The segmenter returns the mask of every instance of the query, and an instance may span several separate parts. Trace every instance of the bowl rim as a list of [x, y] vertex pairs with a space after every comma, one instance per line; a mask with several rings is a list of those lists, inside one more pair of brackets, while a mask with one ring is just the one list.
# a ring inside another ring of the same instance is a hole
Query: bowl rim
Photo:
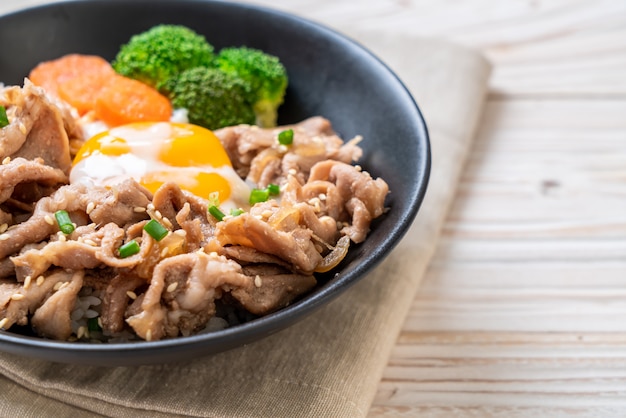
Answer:
[[[0, 330], [0, 350], [58, 362], [81, 364], [93, 364], [94, 357], [110, 360], [110, 364], [100, 363], [111, 366], [165, 363], [164, 354], [171, 358], [173, 353], [215, 345], [223, 348], [208, 350], [207, 354], [217, 353], [254, 341], [293, 325], [337, 297], [366, 276], [392, 251], [408, 231], [422, 204], [428, 186], [431, 167], [431, 149], [428, 129], [422, 113], [410, 91], [395, 72], [381, 59], [360, 42], [324, 24], [287, 12], [260, 5], [217, 0], [112, 0], [56, 0], [45, 4], [28, 6], [0, 15], [0, 21], [18, 15], [76, 5], [97, 4], [159, 3], [198, 4], [219, 4], [236, 9], [271, 15], [293, 21], [321, 33], [335, 41], [345, 42], [362, 51], [385, 70], [405, 93], [415, 115], [414, 121], [417, 129], [415, 137], [422, 140], [417, 144], [423, 158], [415, 162], [419, 165], [417, 171], [424, 174], [416, 181], [417, 185], [409, 199], [409, 209], [401, 215], [381, 245], [368, 254], [367, 261], [338, 275], [315, 292], [311, 293], [289, 306], [267, 315], [242, 324], [212, 332], [155, 341], [140, 341], [93, 344], [51, 340], [17, 334], [9, 331]], [[123, 358], [115, 357], [119, 353], [127, 354]]]

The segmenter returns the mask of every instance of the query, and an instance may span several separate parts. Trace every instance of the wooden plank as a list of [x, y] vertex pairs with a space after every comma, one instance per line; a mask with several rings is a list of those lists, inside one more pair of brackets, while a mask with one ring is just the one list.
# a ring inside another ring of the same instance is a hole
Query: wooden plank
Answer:
[[626, 107], [626, 100], [521, 100], [515, 101], [491, 100], [487, 105], [481, 127], [460, 183], [457, 199], [453, 205], [445, 229], [446, 235], [465, 234], [485, 228], [501, 235], [508, 229], [512, 232], [526, 236], [534, 234], [567, 234], [606, 233], [614, 235], [624, 228], [626, 217], [626, 205], [624, 181], [626, 177]]
[[600, 413], [617, 414], [608, 416], [620, 416], [626, 411], [623, 399], [626, 394], [626, 360], [625, 337], [609, 333], [591, 333], [587, 335], [562, 333], [509, 333], [441, 332], [427, 333], [414, 333], [410, 344], [419, 343], [419, 350], [414, 346], [407, 346], [405, 341], [400, 342], [385, 373], [370, 416], [419, 416], [435, 417], [444, 416], [593, 416]]

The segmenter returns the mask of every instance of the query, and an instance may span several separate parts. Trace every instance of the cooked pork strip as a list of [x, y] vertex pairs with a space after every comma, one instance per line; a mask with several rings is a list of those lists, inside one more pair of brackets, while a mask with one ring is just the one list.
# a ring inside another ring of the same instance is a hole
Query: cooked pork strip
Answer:
[[61, 340], [65, 340], [70, 337], [72, 333], [71, 322], [71, 316], [76, 300], [78, 293], [82, 287], [84, 271], [80, 270], [74, 273], [67, 285], [61, 287], [46, 299], [42, 305], [35, 311], [31, 321], [33, 328], [39, 335], [50, 338]]
[[187, 251], [193, 251], [202, 248], [207, 244], [207, 240], [213, 236], [216, 222], [213, 217], [207, 216], [207, 201], [180, 189], [178, 185], [174, 183], [166, 183], [157, 190], [154, 196], [153, 203], [155, 209], [159, 211], [161, 215], [169, 220], [173, 225], [173, 229], [181, 229], [185, 231], [186, 237]]
[[[0, 292], [2, 298], [0, 301], [0, 317], [3, 318], [3, 328], [8, 329], [12, 324], [25, 325], [28, 323], [28, 314], [34, 312], [41, 306], [45, 299], [58, 289], [55, 289], [55, 284], [60, 283], [69, 282], [72, 278], [74, 272], [68, 272], [61, 270], [57, 270], [46, 276], [42, 283], [33, 282], [26, 288], [21, 285], [16, 289], [14, 294], [10, 295], [7, 301], [6, 296], [11, 289], [6, 288]], [[3, 283], [0, 287], [7, 286]]]
[[[344, 142], [332, 129], [330, 122], [326, 119], [321, 117], [312, 117], [297, 124], [265, 129], [249, 125], [241, 125], [223, 128], [215, 131], [227, 152], [237, 173], [242, 177], [264, 188], [270, 183], [279, 184], [291, 170], [294, 170], [300, 181], [304, 182], [308, 176], [309, 169], [316, 163], [330, 158], [335, 159], [348, 163], [358, 160], [362, 154], [361, 148], [357, 147], [358, 137], [353, 141]], [[287, 129], [293, 129], [294, 133], [293, 143], [286, 147], [279, 144], [277, 140], [277, 134]]]
[[295, 270], [305, 273], [312, 273], [315, 268], [322, 258], [312, 241], [312, 231], [304, 228], [297, 228], [287, 232], [275, 229], [268, 223], [248, 213], [231, 218], [217, 224], [216, 237], [221, 246], [232, 245], [240, 245], [255, 248], [260, 251], [277, 256], [291, 264]]
[[31, 249], [22, 252], [18, 255], [10, 258], [14, 265], [16, 274], [18, 280], [22, 281], [28, 276], [35, 279], [49, 269], [52, 265], [67, 269], [76, 270], [91, 269], [99, 266], [102, 262], [96, 257], [97, 247], [86, 243], [72, 240], [73, 241], [59, 241], [51, 242], [40, 249]]
[[154, 275], [141, 305], [142, 311], [128, 318], [127, 322], [142, 339], [154, 340], [181, 335], [188, 335], [201, 329], [214, 314], [214, 299], [219, 287], [227, 285], [237, 288], [247, 285], [250, 279], [241, 272], [241, 266], [222, 256], [206, 254], [202, 252], [195, 252], [175, 256], [161, 261], [154, 270]]
[[147, 218], [146, 213], [134, 211], [135, 207], [140, 206], [145, 208], [149, 202], [150, 195], [148, 191], [133, 180], [127, 180], [116, 188], [108, 189], [101, 187], [89, 187], [81, 183], [63, 186], [52, 195], [41, 199], [37, 202], [32, 216], [24, 222], [15, 225], [3, 234], [3, 240], [0, 240], [0, 257], [5, 257], [15, 253], [26, 244], [40, 242], [58, 231], [58, 226], [54, 220], [54, 213], [58, 210], [65, 210], [70, 213], [75, 212], [86, 213], [87, 207], [90, 203], [94, 206], [89, 215], [92, 221], [100, 225], [111, 223], [121, 226], [138, 222]]
[[312, 168], [309, 181], [316, 181], [320, 180], [329, 181], [335, 184], [339, 193], [342, 198], [344, 207], [351, 217], [350, 224], [341, 230], [343, 234], [348, 235], [356, 243], [362, 242], [368, 234], [371, 220], [383, 214], [385, 209], [384, 203], [389, 190], [386, 182], [380, 178], [374, 179], [366, 171], [360, 171], [357, 167], [337, 161], [329, 160], [317, 164]]
[[146, 284], [145, 280], [135, 276], [124, 274], [120, 274], [111, 280], [104, 293], [102, 300], [101, 321], [103, 330], [112, 333], [123, 331], [125, 325], [124, 316], [129, 304], [133, 300], [129, 297], [128, 292], [133, 292], [141, 286]]
[[[138, 212], [139, 208], [146, 208], [152, 199], [152, 195], [148, 190], [132, 179], [128, 179], [110, 189], [102, 187], [91, 187], [84, 191], [85, 195], [82, 200], [85, 205], [80, 207], [85, 211], [87, 205], [91, 202], [94, 204], [94, 209], [88, 214], [92, 221], [99, 225], [104, 225], [111, 222], [121, 227], [147, 219], [147, 215], [143, 212]], [[71, 187], [80, 187], [78, 183]]]
[[277, 274], [267, 273], [261, 269], [257, 271], [253, 270], [246, 271], [246, 274], [251, 275], [252, 279], [247, 286], [233, 289], [230, 294], [247, 310], [252, 313], [258, 315], [265, 315], [277, 310], [285, 307], [292, 303], [295, 298], [311, 290], [317, 283], [315, 278], [311, 275], [290, 274], [288, 273]]
[[0, 130], [0, 159], [22, 157], [29, 160], [41, 158], [46, 165], [59, 169], [68, 174], [71, 167], [71, 159], [69, 147], [69, 138], [65, 128], [65, 124], [61, 110], [46, 95], [43, 89], [32, 84], [29, 80], [25, 80], [24, 87], [12, 86], [0, 90], [0, 105], [5, 106], [10, 121], [10, 125]]
[[[43, 160], [29, 160], [19, 157], [0, 165], [0, 203], [4, 202], [12, 197], [16, 187], [22, 183], [31, 183], [40, 184], [48, 186], [59, 186], [68, 182], [68, 176], [60, 169], [43, 164]], [[29, 203], [37, 200], [44, 195], [29, 196]]]

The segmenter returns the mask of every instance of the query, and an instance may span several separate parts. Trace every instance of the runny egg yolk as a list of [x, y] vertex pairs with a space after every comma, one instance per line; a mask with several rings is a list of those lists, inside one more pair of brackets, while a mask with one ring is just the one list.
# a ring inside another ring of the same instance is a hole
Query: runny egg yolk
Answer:
[[221, 205], [228, 207], [239, 207], [247, 202], [250, 190], [246, 184], [235, 172], [226, 152], [218, 139], [212, 131], [192, 124], [161, 122], [140, 122], [117, 127], [98, 134], [86, 141], [77, 154], [70, 177], [70, 183], [81, 182], [109, 186], [115, 185], [130, 176], [154, 193], [164, 182], [175, 182], [183, 189], [205, 199], [217, 191]]

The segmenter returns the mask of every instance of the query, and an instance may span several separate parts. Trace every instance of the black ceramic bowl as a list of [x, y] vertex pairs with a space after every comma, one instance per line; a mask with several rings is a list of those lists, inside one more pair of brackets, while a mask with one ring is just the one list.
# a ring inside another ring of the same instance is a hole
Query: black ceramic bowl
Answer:
[[179, 0], [156, 1], [96, 0], [58, 3], [24, 10], [0, 17], [0, 83], [21, 84], [24, 77], [37, 63], [71, 53], [97, 54], [111, 60], [120, 46], [133, 35], [162, 22], [186, 25], [203, 34], [216, 47], [247, 45], [278, 56], [286, 67], [290, 81], [285, 102], [279, 111], [279, 123], [293, 123], [315, 114], [329, 118], [338, 133], [345, 138], [363, 134], [364, 157], [359, 163], [374, 176], [380, 176], [388, 182], [391, 192], [388, 199], [389, 212], [374, 223], [370, 235], [363, 244], [352, 246], [346, 260], [331, 274], [319, 277], [321, 284], [317, 289], [289, 307], [268, 316], [213, 333], [160, 341], [119, 344], [91, 344], [62, 342], [30, 337], [7, 331], [0, 332], [0, 350], [55, 361], [96, 365], [132, 365], [161, 362], [219, 352], [259, 339], [288, 326], [297, 326], [298, 321], [338, 296], [351, 285], [361, 279], [391, 251], [410, 226], [424, 197], [429, 175], [430, 153], [426, 126], [418, 108], [401, 81], [378, 59], [358, 44], [329, 29], [298, 17], [263, 8], [226, 2]]

